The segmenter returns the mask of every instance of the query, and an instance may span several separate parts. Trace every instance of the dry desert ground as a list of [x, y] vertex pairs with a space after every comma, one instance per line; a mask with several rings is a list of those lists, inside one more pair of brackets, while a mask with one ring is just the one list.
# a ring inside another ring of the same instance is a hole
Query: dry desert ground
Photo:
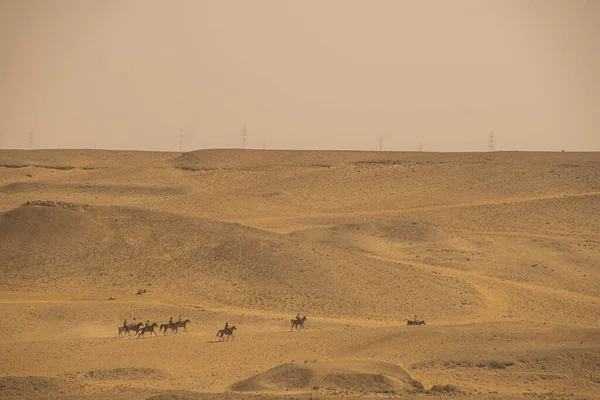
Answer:
[[[600, 153], [428, 153], [228, 150], [207, 150], [182, 153], [72, 150], [1, 150], [0, 165], [0, 398], [63, 399], [198, 399], [347, 398], [600, 399]], [[163, 323], [180, 315], [191, 322], [176, 334], [117, 337], [124, 318]], [[233, 339], [221, 342], [215, 335], [227, 321], [237, 327]], [[289, 331], [295, 314], [306, 315], [305, 329]], [[415, 313], [426, 325], [406, 326]]]

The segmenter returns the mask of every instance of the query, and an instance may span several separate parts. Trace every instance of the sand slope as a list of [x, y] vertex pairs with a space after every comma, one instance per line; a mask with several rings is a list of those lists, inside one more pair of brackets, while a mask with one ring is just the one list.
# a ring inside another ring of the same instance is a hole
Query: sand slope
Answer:
[[[6, 329], [0, 340], [0, 398], [191, 398], [274, 398], [284, 396], [324, 398], [355, 398], [452, 396], [456, 398], [599, 398], [600, 388], [600, 155], [593, 153], [486, 153], [476, 154], [211, 150], [181, 153], [49, 150], [45, 151], [0, 151], [0, 314], [16, 328]], [[117, 327], [125, 318], [162, 323], [180, 314], [191, 321], [185, 334], [139, 338], [117, 338]], [[215, 336], [226, 320], [236, 325], [235, 341], [219, 342]], [[306, 330], [290, 332], [290, 320], [298, 311], [307, 315]], [[426, 326], [405, 326], [414, 313], [428, 322]]]
[[[411, 309], [428, 307], [437, 318], [463, 316], [481, 300], [477, 292], [462, 282], [405, 265], [357, 256], [324, 246], [233, 224], [194, 219], [130, 209], [79, 207], [73, 204], [70, 208], [27, 205], [4, 213], [0, 222], [0, 229], [7, 232], [0, 240], [0, 251], [6, 255], [6, 284], [0, 290], [28, 290], [76, 294], [81, 296], [130, 295], [143, 288], [164, 300], [184, 300], [194, 303], [273, 311], [290, 314], [299, 309], [314, 315], [400, 319], [410, 311], [398, 304], [411, 305]], [[427, 307], [413, 292], [422, 291], [428, 293]], [[446, 302], [450, 300], [469, 306], [448, 309]], [[24, 247], [32, 250], [23, 253]]]

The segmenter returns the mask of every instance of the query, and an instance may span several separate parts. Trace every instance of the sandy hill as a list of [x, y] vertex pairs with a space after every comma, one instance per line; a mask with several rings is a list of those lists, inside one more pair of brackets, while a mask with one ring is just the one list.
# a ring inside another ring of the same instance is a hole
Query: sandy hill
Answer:
[[350, 391], [361, 394], [387, 394], [404, 391], [408, 392], [422, 389], [420, 382], [412, 380], [409, 374], [401, 368], [393, 364], [372, 362], [318, 363], [314, 361], [301, 364], [289, 363], [277, 366], [267, 371], [233, 385], [232, 390], [240, 392], [260, 392], [264, 391], [279, 392], [293, 391], [302, 393], [326, 387], [330, 391]]
[[[463, 282], [406, 265], [360, 256], [285, 235], [271, 233], [234, 224], [124, 208], [78, 206], [72, 203], [32, 203], [2, 214], [0, 228], [5, 233], [0, 239], [0, 252], [5, 255], [4, 285], [0, 285], [0, 290], [52, 292], [84, 296], [95, 295], [100, 298], [133, 294], [140, 288], [164, 300], [183, 299], [205, 305], [209, 304], [294, 314], [296, 310], [302, 310], [312, 315], [369, 318], [403, 319], [413, 309], [429, 309], [436, 319], [466, 317], [481, 301], [479, 294]], [[414, 294], [419, 292], [427, 293], [427, 300]]]
[[[19, 328], [6, 331], [0, 345], [0, 398], [190, 398], [357, 397], [401, 396], [405, 398], [450, 395], [457, 398], [593, 398], [600, 390], [600, 319], [600, 155], [596, 153], [418, 153], [303, 151], [211, 150], [178, 153], [60, 150], [28, 151], [1, 150], [0, 155], [0, 315]], [[180, 314], [191, 320], [187, 333], [140, 339], [116, 337], [123, 318], [162, 322]], [[235, 340], [220, 342], [214, 335], [226, 321], [236, 325]], [[308, 315], [305, 331], [290, 331], [290, 320], [298, 312]], [[414, 313], [426, 320], [426, 326], [405, 326]]]

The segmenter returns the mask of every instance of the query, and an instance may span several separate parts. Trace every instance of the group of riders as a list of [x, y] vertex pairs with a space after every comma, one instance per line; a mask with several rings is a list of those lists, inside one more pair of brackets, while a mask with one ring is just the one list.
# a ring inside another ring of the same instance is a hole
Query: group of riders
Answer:
[[[229, 340], [229, 336], [235, 339], [233, 333], [236, 329], [235, 325], [230, 327], [228, 322], [226, 322], [224, 328], [217, 332], [217, 336], [220, 340]], [[304, 323], [306, 320], [306, 316], [301, 317], [300, 313], [298, 313], [295, 318], [291, 320], [292, 324], [292, 330], [295, 326], [297, 330], [304, 329]]]
[[[124, 319], [123, 324], [119, 329], [119, 336], [131, 335], [131, 332], [135, 332], [137, 336], [142, 336], [143, 338], [144, 333], [148, 332], [156, 334], [153, 329], [158, 325], [155, 321], [152, 325], [148, 319], [145, 323], [137, 322], [135, 316], [130, 324], [128, 324], [127, 319]], [[164, 330], [166, 335], [167, 329], [171, 329], [171, 333], [175, 332], [176, 334], [179, 327], [183, 327], [186, 331], [186, 324], [190, 320], [182, 321], [182, 315], [180, 314], [177, 322], [174, 322], [172, 316], [170, 317], [169, 322], [160, 326], [160, 330]]]
[[[154, 333], [155, 334], [154, 329], [157, 325], [157, 323], [150, 324], [149, 319], [144, 323], [137, 323], [135, 318], [133, 318], [132, 323], [128, 324], [126, 318], [124, 321], [122, 327], [119, 327], [119, 336], [129, 334], [133, 330], [138, 336], [142, 336], [146, 332]], [[180, 314], [177, 322], [173, 322], [173, 317], [171, 316], [167, 324], [162, 324], [159, 331], [164, 329], [164, 334], [166, 334], [167, 329], [171, 329], [171, 335], [173, 332], [177, 333], [177, 328], [182, 327], [187, 331], [185, 327], [189, 319], [182, 322], [182, 315]], [[304, 329], [304, 323], [306, 320], [306, 316], [301, 317], [300, 313], [298, 313], [295, 318], [291, 320], [292, 328], [296, 327], [296, 329]], [[224, 328], [218, 332], [217, 336], [223, 337], [223, 335], [233, 336], [233, 330], [236, 330], [235, 326], [230, 327], [228, 322], [226, 322]], [[419, 321], [416, 314], [409, 323], [416, 324], [424, 324], [424, 321]]]

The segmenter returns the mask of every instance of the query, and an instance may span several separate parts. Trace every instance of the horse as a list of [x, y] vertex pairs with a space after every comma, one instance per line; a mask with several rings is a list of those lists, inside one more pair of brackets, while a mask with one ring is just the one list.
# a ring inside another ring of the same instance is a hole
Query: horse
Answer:
[[167, 329], [171, 329], [171, 335], [173, 334], [174, 328], [175, 323], [167, 323], [165, 324], [161, 324], [159, 328], [159, 332], [163, 330], [164, 330], [164, 335], [166, 335], [167, 331]]
[[412, 320], [408, 320], [407, 323], [407, 325], [426, 325], [424, 320], [423, 320], [416, 322]]
[[300, 326], [303, 330], [304, 328], [304, 323], [307, 319], [306, 316], [303, 316], [302, 319], [292, 319], [291, 322], [292, 326], [290, 331], [292, 331], [295, 326], [297, 330], [299, 329], [298, 326]]
[[219, 340], [223, 340], [223, 335], [226, 334], [227, 336], [227, 341], [229, 340], [229, 336], [231, 336], [235, 341], [235, 337], [233, 335], [233, 331], [237, 329], [236, 328], [235, 325], [227, 329], [222, 329], [218, 331], [216, 336], [219, 337]]
[[151, 336], [152, 336], [153, 333], [156, 337], [157, 335], [157, 333], [153, 329], [159, 325], [155, 322], [154, 323], [148, 326], [144, 326], [138, 333], [138, 339], [143, 336], [146, 332], [150, 332]]
[[118, 337], [125, 337], [125, 336], [129, 331], [129, 326], [118, 326]]
[[176, 334], [178, 331], [179, 327], [183, 327], [184, 330], [187, 334], [187, 330], [186, 327], [187, 323], [191, 323], [192, 322], [188, 319], [185, 319], [187, 320], [175, 322], [172, 329], [174, 329]]
[[135, 325], [131, 324], [128, 326], [127, 335], [130, 336], [132, 331], [136, 333], [136, 336], [143, 325], [143, 324], [144, 323], [140, 322], [136, 324]]

